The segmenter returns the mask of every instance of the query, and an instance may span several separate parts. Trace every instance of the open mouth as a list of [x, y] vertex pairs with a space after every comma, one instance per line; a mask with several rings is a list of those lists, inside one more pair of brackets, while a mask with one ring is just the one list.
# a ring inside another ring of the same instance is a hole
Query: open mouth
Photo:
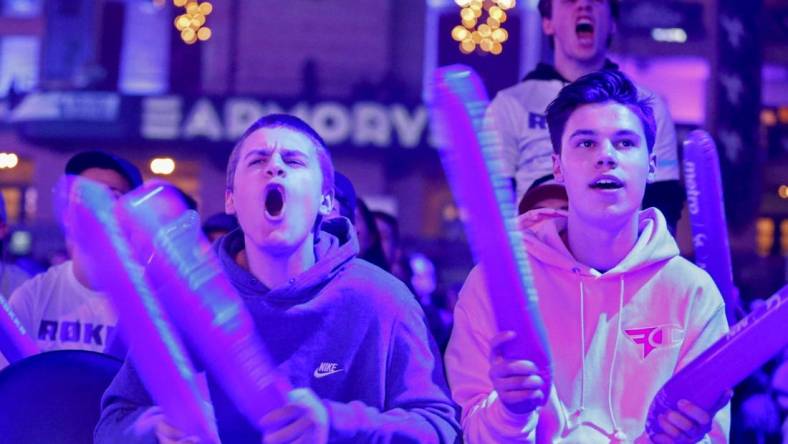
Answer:
[[275, 218], [281, 217], [283, 213], [285, 198], [284, 188], [278, 184], [271, 184], [266, 187], [265, 192], [264, 205], [266, 214], [270, 217]]
[[604, 190], [615, 190], [623, 188], [624, 185], [622, 181], [616, 178], [601, 178], [592, 182], [589, 186], [593, 189]]
[[593, 38], [594, 30], [594, 26], [592, 22], [588, 19], [583, 18], [579, 20], [576, 24], [576, 34], [580, 40], [589, 40]]

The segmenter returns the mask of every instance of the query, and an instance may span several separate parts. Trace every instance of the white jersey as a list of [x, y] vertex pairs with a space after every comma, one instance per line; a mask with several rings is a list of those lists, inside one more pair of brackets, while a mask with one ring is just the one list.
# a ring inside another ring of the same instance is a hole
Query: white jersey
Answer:
[[[534, 181], [552, 173], [552, 157], [553, 151], [546, 120], [545, 111], [547, 107], [557, 96], [559, 92], [568, 82], [550, 65], [540, 64], [535, 70], [528, 74], [524, 80], [513, 86], [500, 91], [492, 101], [488, 109], [488, 113], [501, 139], [506, 176], [514, 178], [516, 185], [517, 203]], [[656, 181], [679, 180], [678, 149], [673, 121], [662, 99], [644, 88], [637, 86], [642, 96], [651, 98], [657, 126], [656, 139], [654, 149], [657, 159]], [[618, 69], [614, 63], [607, 62], [604, 69]]]
[[73, 271], [73, 261], [68, 261], [52, 267], [46, 272], [33, 277], [14, 291], [10, 297], [9, 304], [24, 326], [32, 335], [41, 351], [68, 349], [74, 349], [104, 352], [107, 342], [117, 322], [117, 315], [106, 295], [91, 290], [82, 285], [76, 278]]

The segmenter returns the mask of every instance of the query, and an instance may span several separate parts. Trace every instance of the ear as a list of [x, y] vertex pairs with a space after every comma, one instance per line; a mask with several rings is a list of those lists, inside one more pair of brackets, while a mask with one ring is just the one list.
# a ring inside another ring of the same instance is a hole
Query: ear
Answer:
[[546, 36], [552, 36], [555, 34], [555, 30], [554, 25], [551, 19], [546, 17], [544, 17], [541, 22], [543, 31]]
[[225, 213], [232, 215], [236, 214], [236, 212], [234, 202], [234, 196], [232, 191], [228, 189], [225, 192]]
[[656, 177], [656, 172], [657, 160], [656, 155], [657, 154], [653, 153], [649, 155], [649, 168], [647, 178], [647, 183], [651, 183], [655, 181]]
[[560, 160], [560, 155], [555, 153], [551, 155], [553, 164], [552, 167], [554, 177], [556, 182], [563, 184], [564, 183], [564, 179], [561, 167]]
[[333, 189], [327, 193], [322, 195], [319, 210], [319, 214], [324, 217], [329, 216], [331, 212], [334, 204], [334, 194]]

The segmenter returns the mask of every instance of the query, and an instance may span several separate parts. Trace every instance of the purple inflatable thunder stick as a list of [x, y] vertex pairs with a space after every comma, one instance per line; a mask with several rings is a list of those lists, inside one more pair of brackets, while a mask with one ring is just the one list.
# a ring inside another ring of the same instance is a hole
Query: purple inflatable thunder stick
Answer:
[[272, 409], [285, 405], [287, 393], [291, 388], [290, 383], [276, 372], [257, 333], [252, 319], [235, 289], [225, 275], [215, 253], [201, 232], [199, 217], [196, 212], [187, 210], [181, 198], [171, 186], [155, 184], [140, 188], [124, 196], [119, 202], [117, 211], [129, 238], [136, 240], [135, 246], [143, 251], [153, 252], [146, 271], [161, 302], [200, 359], [251, 424], [258, 424], [261, 418]]
[[15, 314], [3, 295], [0, 295], [0, 353], [7, 359], [9, 363], [13, 363], [24, 358], [35, 354], [39, 352], [37, 345], [21, 323]]
[[651, 405], [646, 426], [648, 432], [652, 437], [661, 431], [657, 419], [659, 415], [670, 409], [676, 409], [677, 402], [681, 399], [686, 399], [709, 411], [713, 411], [715, 404], [727, 390], [732, 388], [746, 377], [788, 346], [788, 335], [785, 330], [788, 325], [788, 286], [784, 286], [761, 306], [732, 327], [729, 332], [676, 374], [660, 389]]
[[739, 309], [738, 291], [733, 282], [732, 269], [728, 235], [724, 207], [722, 183], [718, 156], [716, 146], [711, 136], [706, 131], [696, 130], [690, 133], [684, 143], [683, 154], [683, 168], [696, 264], [709, 273], [722, 294], [726, 307], [726, 313], [729, 325], [735, 323]]
[[544, 327], [538, 307], [538, 300], [521, 233], [516, 227], [513, 189], [503, 174], [497, 135], [483, 122], [488, 100], [482, 81], [471, 68], [460, 65], [438, 68], [435, 74], [430, 107], [432, 124], [438, 137], [442, 161], [456, 201], [467, 217], [466, 229], [476, 260], [482, 264], [486, 285], [499, 331], [510, 330], [516, 332], [517, 337], [504, 352], [510, 358], [528, 359], [534, 362], [541, 371], [547, 387], [551, 384], [550, 354]]
[[107, 187], [84, 178], [70, 176], [59, 185], [68, 191], [61, 194], [68, 201], [63, 205], [65, 225], [80, 229], [68, 232], [85, 256], [91, 280], [97, 288], [109, 296], [120, 317], [119, 327], [130, 349], [130, 355], [143, 382], [150, 392], [155, 403], [160, 406], [171, 424], [188, 435], [195, 436], [207, 443], [218, 443], [208, 402], [199, 390], [192, 365], [185, 352], [181, 341], [145, 279], [143, 268], [136, 260], [113, 211], [115, 200]]

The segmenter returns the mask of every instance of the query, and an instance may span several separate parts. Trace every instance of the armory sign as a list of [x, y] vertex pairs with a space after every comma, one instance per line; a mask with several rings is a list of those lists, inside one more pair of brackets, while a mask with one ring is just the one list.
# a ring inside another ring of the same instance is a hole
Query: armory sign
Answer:
[[315, 102], [300, 102], [293, 100], [274, 100], [239, 97], [220, 98], [169, 96], [125, 96], [107, 92], [50, 92], [29, 94], [11, 111], [11, 120], [24, 136], [36, 139], [133, 139], [203, 143], [208, 142], [229, 144], [235, 141], [249, 125], [262, 115], [281, 112], [297, 115], [312, 125], [331, 146], [346, 146], [412, 149], [430, 147], [427, 110], [422, 104], [410, 105], [398, 103], [321, 101]]

